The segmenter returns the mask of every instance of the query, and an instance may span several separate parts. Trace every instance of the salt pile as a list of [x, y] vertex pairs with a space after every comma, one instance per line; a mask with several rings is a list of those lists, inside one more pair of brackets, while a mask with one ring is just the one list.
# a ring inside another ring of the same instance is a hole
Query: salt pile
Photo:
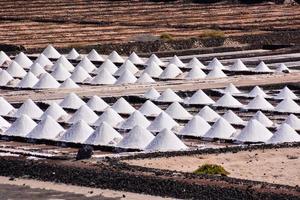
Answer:
[[273, 134], [268, 130], [265, 126], [255, 119], [251, 119], [247, 124], [244, 129], [241, 130], [240, 134], [237, 135], [235, 139], [239, 141], [246, 142], [264, 142], [271, 138]]
[[40, 54], [37, 58], [33, 63], [33, 64], [37, 63], [41, 65], [42, 67], [51, 66], [54, 64], [43, 54]]
[[285, 123], [281, 125], [273, 135], [267, 142], [268, 143], [276, 143], [293, 142], [300, 142], [300, 136], [292, 127]]
[[213, 104], [216, 102], [214, 101], [200, 89], [199, 90], [195, 92], [192, 96], [193, 97], [188, 98], [185, 100], [185, 104], [196, 105], [206, 105]]
[[1, 116], [6, 115], [10, 112], [14, 110], [14, 107], [9, 103], [2, 97], [0, 97], [0, 114]]
[[16, 62], [24, 68], [28, 68], [34, 63], [22, 52], [21, 52], [15, 57], [14, 61]]
[[160, 66], [164, 66], [165, 64], [154, 54], [152, 54], [149, 58], [145, 64], [147, 65], [153, 61]]
[[139, 109], [139, 110], [143, 115], [148, 116], [158, 116], [162, 111], [158, 106], [151, 102], [152, 101], [147, 100]]
[[179, 135], [183, 135], [196, 136], [202, 136], [212, 127], [201, 117], [196, 115], [180, 130]]
[[4, 53], [6, 52], [0, 51], [0, 66], [1, 66], [10, 62], [12, 60], [8, 57], [10, 56], [8, 56]]
[[68, 123], [72, 123], [73, 124], [81, 120], [85, 120], [84, 121], [89, 124], [94, 124], [98, 118], [98, 115], [85, 104], [84, 104], [76, 111], [68, 121]]
[[249, 70], [240, 59], [237, 59], [234, 63], [230, 68], [231, 71], [249, 71]]
[[53, 77], [54, 78], [59, 81], [64, 81], [71, 76], [70, 72], [68, 71], [66, 67], [63, 66], [63, 64], [59, 64], [51, 74]]
[[219, 119], [220, 117], [220, 115], [213, 110], [208, 106], [203, 107], [199, 112], [198, 115], [200, 116], [207, 121], [212, 122], [213, 122]]
[[50, 74], [46, 73], [42, 75], [41, 76], [41, 77], [37, 83], [33, 86], [33, 88], [42, 89], [54, 88], [58, 88], [60, 85]]
[[158, 132], [166, 128], [169, 129], [175, 128], [173, 127], [180, 125], [170, 117], [166, 112], [162, 111], [152, 122], [148, 127], [147, 129], [152, 132]]
[[155, 83], [155, 79], [154, 81], [146, 72], [143, 72], [141, 76], [137, 79], [135, 83], [143, 83], [141, 84], [146, 83]]
[[39, 65], [41, 64], [36, 63], [30, 66], [30, 70], [28, 71], [32, 72], [35, 76], [38, 76], [44, 73], [48, 73], [44, 70], [44, 68]]
[[294, 129], [296, 130], [300, 130], [300, 119], [296, 116], [294, 114], [290, 114], [283, 123], [285, 123], [289, 125]]
[[259, 86], [255, 86], [248, 94], [249, 97], [255, 97], [259, 95], [263, 97], [267, 97], [268, 96]]
[[158, 98], [160, 95], [160, 94], [155, 88], [151, 88], [149, 89], [145, 92], [143, 96], [146, 98], [154, 100]]
[[75, 67], [80, 66], [84, 69], [89, 73], [90, 73], [96, 69], [96, 66], [86, 57], [85, 57], [77, 64], [78, 65]]
[[279, 112], [296, 113], [300, 113], [300, 107], [293, 99], [289, 98], [286, 98], [284, 99], [276, 106], [274, 110]]
[[128, 61], [129, 59], [132, 63], [136, 64], [140, 64], [140, 65], [144, 64], [144, 61], [134, 52], [132, 52], [128, 58]]
[[80, 88], [80, 86], [75, 83], [71, 78], [67, 78], [60, 86], [59, 88]]
[[86, 70], [80, 66], [77, 66], [73, 72], [70, 78], [75, 82], [78, 83], [83, 83], [85, 80], [90, 79], [92, 78]]
[[13, 77], [5, 70], [1, 70], [0, 73], [0, 86], [4, 86], [8, 84], [9, 82], [13, 80]]
[[98, 54], [98, 52], [94, 49], [92, 49], [87, 56], [87, 58], [91, 61], [104, 61], [104, 58]]
[[207, 69], [212, 69], [210, 70], [217, 69], [222, 70], [226, 68], [222, 65], [222, 64], [217, 58], [213, 58], [213, 60], [208, 64]]
[[223, 72], [221, 68], [217, 67], [215, 67], [207, 74], [206, 78], [223, 78], [228, 76]]
[[189, 62], [186, 67], [189, 68], [197, 67], [203, 69], [207, 68], [195, 57], [193, 57]]
[[268, 102], [263, 96], [259, 95], [257, 96], [248, 103], [245, 107], [246, 109], [261, 110], [274, 110], [274, 109], [273, 105]]
[[99, 97], [95, 95], [93, 96], [92, 96], [86, 104], [88, 107], [94, 111], [103, 111], [110, 106], [104, 101], [104, 100]]
[[268, 73], [273, 71], [262, 61], [259, 63], [259, 66], [258, 64], [254, 70], [256, 72], [267, 72]]
[[274, 98], [277, 99], [283, 99], [287, 98], [296, 99], [300, 99], [286, 86], [281, 90], [280, 91]]
[[276, 72], [290, 72], [289, 68], [284, 64], [282, 63], [280, 64], [279, 65], [276, 69]]
[[231, 124], [236, 124], [241, 125], [245, 124], [245, 121], [243, 120], [231, 110], [228, 110], [222, 117]]
[[116, 51], [112, 51], [114, 52], [110, 52], [112, 53], [108, 55], [107, 59], [108, 59], [115, 63], [123, 63], [124, 61], [124, 60]]
[[130, 114], [134, 112], [135, 111], [135, 107], [134, 109], [123, 97], [120, 98], [110, 107], [118, 113], [126, 114]]
[[80, 58], [80, 54], [75, 50], [77, 49], [72, 48], [71, 50], [66, 57], [67, 59], [71, 59], [74, 60], [78, 58], [79, 56]]
[[62, 66], [66, 67], [69, 72], [72, 72], [74, 70], [74, 66], [70, 63], [66, 57], [62, 55], [55, 63], [52, 67], [52, 70], [55, 70], [56, 67], [61, 64]]
[[10, 123], [1, 116], [0, 117], [0, 128], [1, 132], [2, 132], [8, 129], [11, 125]]
[[102, 122], [106, 122], [110, 125], [114, 127], [118, 126], [116, 125], [123, 121], [123, 119], [115, 110], [111, 108], [107, 108], [104, 113], [102, 113], [94, 124], [95, 126], [99, 126]]
[[104, 84], [102, 85], [111, 84], [115, 84], [116, 80], [116, 78], [112, 76], [110, 72], [105, 69], [103, 69], [103, 70], [99, 72], [96, 76], [91, 79], [90, 83], [93, 84]]
[[145, 149], [145, 150], [152, 151], [165, 151], [184, 150], [189, 148], [171, 131], [167, 129], [163, 129], [150, 143]]
[[29, 71], [24, 77], [17, 85], [17, 87], [22, 88], [32, 88], [39, 80], [34, 74]]
[[12, 61], [9, 65], [6, 70], [12, 77], [24, 77], [26, 75], [26, 71], [17, 63], [18, 62]]
[[29, 117], [26, 115], [21, 115], [21, 117], [15, 120], [9, 128], [9, 129], [6, 130], [4, 134], [6, 135], [21, 136], [25, 136], [34, 129], [37, 124]]
[[242, 104], [229, 93], [225, 93], [222, 97], [218, 99], [218, 100], [214, 105], [214, 106], [221, 107], [238, 108], [244, 107], [243, 106], [243, 104]]
[[176, 65], [172, 64], [168, 64], [167, 66], [160, 75], [159, 78], [162, 79], [170, 79], [175, 78], [179, 75], [183, 73]]
[[212, 126], [203, 137], [208, 138], [213, 138], [226, 139], [230, 139], [230, 138], [236, 131], [234, 127], [228, 122], [223, 118], [221, 116]]
[[42, 116], [43, 112], [31, 99], [27, 99], [21, 106], [13, 115], [13, 117], [19, 118], [20, 117], [24, 114], [28, 115], [30, 118], [34, 119], [38, 119]]
[[222, 91], [225, 93], [227, 92], [231, 94], [237, 94], [241, 93], [241, 91], [237, 89], [235, 85], [231, 83]]
[[126, 84], [135, 83], [137, 80], [137, 78], [132, 74], [130, 70], [126, 69], [125, 69], [122, 74], [117, 80], [115, 83], [116, 84]]
[[169, 62], [169, 64], [173, 64], [179, 67], [185, 67], [185, 65], [175, 54], [174, 56]]
[[87, 139], [94, 131], [84, 120], [79, 120], [69, 128], [67, 130], [60, 138], [60, 140], [68, 142], [80, 143], [84, 143]]
[[191, 119], [193, 116], [187, 111], [186, 111], [184, 107], [177, 102], [173, 102], [165, 111], [166, 113], [174, 119], [187, 120]]
[[260, 111], [255, 112], [257, 113], [250, 119], [255, 119], [265, 126], [268, 127], [270, 127], [274, 125], [274, 123], [265, 115]]
[[99, 127], [97, 127], [95, 131], [89, 136], [85, 142], [86, 144], [103, 145], [110, 145], [108, 144], [114, 145], [121, 139], [123, 138], [118, 132], [107, 123], [106, 122], [102, 122]]
[[149, 62], [147, 66], [143, 72], [148, 74], [152, 77], [157, 78], [160, 76], [163, 71], [159, 65], [154, 61], [150, 61], [152, 62]]
[[43, 50], [42, 55], [43, 53], [46, 57], [51, 58], [59, 58], [61, 56], [59, 52], [50, 44]]
[[117, 147], [125, 148], [138, 149], [145, 149], [145, 148], [154, 138], [154, 136], [147, 130], [144, 127], [137, 125], [133, 127], [133, 128], [117, 145]]
[[185, 77], [185, 79], [192, 80], [197, 79], [201, 79], [206, 77], [206, 74], [201, 70], [202, 69], [196, 66], [193, 66], [190, 71], [189, 71]]
[[68, 95], [64, 97], [64, 98], [59, 104], [62, 108], [66, 108], [77, 109], [86, 103], [79, 97], [74, 93], [69, 93]]
[[171, 89], [169, 88], [167, 89], [163, 92], [162, 93], [156, 100], [156, 101], [163, 102], [180, 102], [184, 101]]
[[145, 118], [141, 112], [137, 110], [133, 112], [125, 121], [122, 122], [117, 126], [121, 129], [131, 129], [135, 126], [138, 125], [142, 127], [147, 128], [150, 124], [146, 117]]
[[128, 71], [132, 73], [133, 74], [137, 73], [140, 70], [129, 60], [128, 60], [124, 62], [118, 69], [114, 74], [116, 76], [120, 76], [126, 71]]
[[41, 139], [55, 139], [58, 135], [64, 131], [63, 127], [62, 127], [50, 116], [46, 116], [43, 120], [38, 123], [38, 124], [26, 137], [30, 138]]
[[110, 74], [114, 74], [118, 69], [118, 67], [113, 63], [109, 60], [108, 59], [104, 61], [99, 68], [94, 71], [97, 73], [97, 74], [103, 70], [104, 69], [106, 69]]
[[60, 118], [68, 116], [68, 113], [56, 103], [54, 102], [53, 101], [43, 114], [40, 119], [42, 120], [43, 119], [47, 117], [45, 116], [50, 116], [55, 120], [59, 120]]

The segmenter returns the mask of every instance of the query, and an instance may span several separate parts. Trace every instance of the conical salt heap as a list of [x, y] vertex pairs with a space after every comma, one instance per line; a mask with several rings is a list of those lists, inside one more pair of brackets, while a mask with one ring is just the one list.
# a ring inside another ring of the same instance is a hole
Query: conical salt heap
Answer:
[[17, 87], [22, 88], [32, 88], [39, 80], [34, 74], [29, 71], [24, 77], [17, 85]]
[[274, 110], [274, 106], [267, 101], [263, 96], [259, 95], [257, 96], [248, 103], [245, 107], [246, 109], [261, 110]]
[[235, 128], [228, 122], [223, 118], [221, 116], [212, 126], [203, 137], [210, 138], [228, 139], [236, 132]]
[[145, 148], [154, 138], [154, 136], [147, 130], [144, 127], [137, 125], [135, 126], [134, 126], [132, 130], [127, 134], [125, 136], [117, 145], [117, 147], [125, 148], [138, 149], [145, 149]]
[[180, 125], [170, 117], [165, 111], [161, 112], [147, 128], [149, 131], [154, 132], [158, 132], [166, 128], [169, 129], [171, 129], [175, 127]]
[[68, 113], [61, 107], [56, 103], [54, 102], [52, 102], [41, 117], [40, 119], [42, 120], [43, 119], [47, 117], [45, 116], [50, 116], [55, 120], [59, 120], [60, 118], [68, 116]]
[[93, 96], [92, 96], [86, 104], [88, 107], [94, 111], [103, 111], [110, 106], [104, 101], [104, 100], [99, 97], [95, 95]]
[[145, 116], [158, 116], [162, 111], [158, 106], [151, 102], [152, 101], [147, 100], [139, 109], [140, 112]]
[[237, 89], [235, 85], [231, 83], [222, 91], [225, 93], [227, 92], [231, 94], [237, 94], [241, 93], [241, 91]]
[[294, 113], [300, 113], [300, 107], [293, 99], [289, 98], [287, 98], [283, 99], [279, 104], [278, 103], [274, 110], [279, 112]]
[[223, 78], [228, 76], [223, 72], [221, 68], [217, 67], [215, 67], [207, 74], [206, 78]]
[[216, 58], [215, 58], [208, 64], [207, 69], [212, 69], [210, 70], [217, 69], [221, 70], [225, 69], [225, 68], [220, 61]]
[[262, 60], [259, 64], [259, 66], [258, 64], [254, 70], [256, 72], [272, 72], [272, 71]]
[[293, 142], [300, 142], [300, 136], [292, 127], [285, 123], [281, 125], [273, 135], [266, 143], [276, 143]]
[[243, 120], [231, 110], [228, 110], [222, 117], [231, 124], [236, 124], [241, 125], [245, 124], [245, 121]]
[[151, 88], [149, 89], [145, 92], [143, 96], [146, 98], [154, 100], [158, 98], [160, 95], [160, 94], [155, 88]]
[[113, 109], [118, 113], [126, 114], [130, 114], [134, 112], [135, 111], [135, 107], [134, 109], [123, 97], [121, 97], [110, 107]]
[[205, 135], [205, 133], [212, 127], [201, 117], [196, 115], [180, 130], [179, 135], [197, 136], [201, 136]]
[[78, 66], [80, 66], [84, 69], [89, 73], [90, 73], [96, 69], [96, 67], [86, 56], [77, 64], [76, 68]]
[[299, 99], [286, 85], [284, 88], [280, 90], [280, 92], [273, 98], [278, 99], [283, 99], [288, 98], [295, 99]]
[[59, 124], [50, 116], [46, 116], [43, 120], [38, 123], [38, 124], [26, 137], [30, 138], [41, 139], [56, 139], [57, 136], [64, 131], [63, 127]]
[[265, 97], [269, 96], [258, 86], [255, 86], [248, 94], [249, 97], [256, 97], [258, 95]]
[[193, 66], [190, 71], [189, 71], [185, 77], [185, 79], [192, 80], [197, 79], [201, 79], [206, 77], [206, 74], [201, 70], [202, 69], [196, 66]]
[[160, 102], [180, 102], [184, 101], [171, 89], [169, 88], [167, 89], [163, 92], [161, 94], [156, 100]]
[[191, 119], [193, 116], [187, 111], [186, 111], [184, 107], [177, 102], [175, 102], [168, 106], [168, 107], [165, 111], [166, 113], [174, 119], [187, 120]]
[[283, 123], [285, 123], [289, 125], [294, 129], [296, 130], [300, 130], [300, 119], [296, 116], [294, 114], [290, 114], [285, 120]]
[[69, 93], [68, 95], [64, 97], [64, 98], [59, 104], [62, 108], [66, 108], [77, 109], [81, 107], [81, 106], [85, 104], [85, 102], [79, 97], [74, 93]]
[[1, 70], [0, 73], [0, 86], [4, 86], [8, 84], [9, 82], [13, 80], [13, 77], [5, 70]]
[[5, 54], [5, 52], [1, 51], [0, 52], [0, 66], [3, 66], [1, 65], [6, 64], [11, 61], [10, 57]]
[[189, 148], [171, 131], [167, 129], [163, 129], [150, 143], [145, 149], [145, 150], [152, 151], [169, 151], [184, 150]]
[[290, 69], [284, 64], [282, 63], [278, 65], [276, 69], [276, 72], [290, 72]]
[[265, 126], [268, 127], [270, 127], [274, 125], [273, 121], [272, 121], [265, 115], [260, 111], [255, 112], [257, 113], [250, 119], [255, 119]]
[[246, 142], [264, 142], [271, 138], [273, 134], [268, 130], [265, 126], [255, 119], [251, 119], [247, 124], [244, 129], [241, 130], [240, 134], [237, 135], [235, 139], [239, 141]]
[[115, 110], [111, 108], [107, 108], [104, 113], [102, 113], [94, 124], [95, 126], [99, 126], [102, 122], [106, 122], [113, 127], [116, 127], [117, 125], [118, 124], [124, 120]]
[[203, 107], [199, 112], [198, 115], [200, 116], [207, 121], [212, 122], [217, 121], [220, 117], [220, 115], [213, 110], [208, 106]]
[[243, 107], [243, 104], [242, 104], [229, 93], [225, 93], [222, 97], [218, 99], [214, 105], [214, 106], [223, 107], [235, 108], [239, 108]]
[[139, 69], [129, 60], [128, 60], [124, 62], [118, 69], [114, 74], [116, 76], [120, 76], [126, 71], [128, 71], [132, 73], [133, 75], [139, 71]]
[[66, 57], [67, 59], [71, 59], [74, 60], [78, 58], [79, 56], [80, 58], [80, 54], [75, 50], [77, 49], [72, 48], [71, 50]]
[[169, 64], [173, 64], [177, 66], [178, 67], [185, 67], [185, 65], [175, 54], [174, 56], [169, 62]]
[[42, 116], [43, 112], [31, 99], [27, 99], [21, 106], [14, 114], [13, 117], [19, 118], [20, 117], [24, 114], [28, 115], [30, 118], [34, 119], [38, 119]]
[[35, 76], [38, 76], [44, 73], [48, 73], [44, 70], [44, 68], [39, 65], [41, 64], [36, 63], [30, 66], [30, 70], [28, 71], [32, 72]]
[[234, 63], [229, 69], [231, 70], [229, 71], [249, 71], [249, 70], [245, 65], [240, 59], [237, 59]]
[[90, 124], [94, 124], [98, 118], [98, 115], [93, 111], [85, 104], [84, 104], [76, 111], [68, 121], [68, 123], [72, 123], [73, 124], [81, 120], [83, 120], [87, 123]]
[[46, 73], [42, 75], [39, 80], [33, 87], [33, 88], [40, 89], [54, 88], [58, 88], [60, 85], [50, 74]]
[[127, 84], [134, 83], [138, 80], [137, 79], [130, 71], [131, 70], [125, 69], [122, 74], [117, 80], [115, 83], [116, 84]]
[[92, 49], [87, 56], [87, 58], [91, 61], [104, 61], [104, 58], [98, 54], [98, 52], [94, 49]]
[[83, 83], [85, 80], [90, 79], [92, 78], [86, 70], [80, 66], [77, 66], [73, 72], [70, 78], [75, 82], [78, 83]]
[[200, 89], [194, 93], [191, 97], [186, 99], [185, 102], [185, 104], [196, 105], [204, 105], [213, 104], [216, 102], [214, 101]]
[[121, 140], [123, 137], [113, 128], [107, 123], [106, 122], [102, 122], [99, 127], [97, 127], [95, 131], [89, 136], [85, 142], [86, 144], [101, 145], [107, 145], [111, 144], [112, 145], [116, 145], [117, 141]]
[[0, 116], [7, 115], [7, 114], [15, 109], [13, 106], [2, 97], [0, 97]]
[[103, 70], [96, 75], [96, 76], [91, 79], [90, 84], [101, 84], [105, 85], [110, 84], [115, 84], [117, 80], [116, 79], [116, 78], [112, 76], [110, 72], [105, 69], [103, 69]]
[[43, 67], [48, 66], [52, 66], [53, 64], [44, 54], [40, 54], [37, 58], [33, 63], [33, 64], [37, 63], [39, 64]]
[[112, 51], [114, 52], [110, 52], [112, 53], [108, 55], [107, 59], [111, 60], [113, 63], [123, 63], [124, 61], [124, 60], [116, 51]]
[[146, 72], [143, 72], [141, 76], [137, 79], [135, 83], [143, 83], [141, 84], [146, 83], [155, 83], [155, 79], [154, 81]]
[[59, 58], [61, 56], [59, 52], [50, 44], [43, 50], [42, 55], [43, 53], [46, 57], [51, 58]]
[[11, 125], [10, 123], [1, 116], [0, 117], [0, 129], [2, 132], [7, 130]]
[[28, 68], [34, 63], [22, 52], [21, 52], [15, 57], [14, 61], [18, 63], [18, 64], [24, 68]]
[[65, 68], [67, 67], [62, 66], [62, 64], [59, 65], [59, 66], [55, 68], [55, 69], [51, 74], [53, 77], [54, 78], [58, 81], [64, 81], [71, 76], [71, 73]]
[[104, 69], [106, 69], [110, 74], [114, 74], [118, 69], [118, 67], [113, 63], [109, 60], [108, 59], [104, 61], [99, 68], [95, 70], [95, 73], [99, 74], [99, 72], [100, 72]]
[[141, 65], [145, 63], [135, 52], [132, 52], [128, 58], [128, 60], [130, 60], [133, 64], [137, 64]]
[[18, 62], [12, 61], [9, 65], [6, 70], [12, 77], [24, 77], [26, 75], [26, 71], [17, 63]]
[[143, 72], [148, 74], [152, 77], [157, 78], [160, 76], [163, 71], [161, 67], [154, 61], [150, 61], [152, 62], [149, 62], [147, 66]]
[[52, 67], [52, 70], [56, 70], [54, 69], [60, 64], [62, 64], [62, 66], [66, 67], [69, 72], [72, 72], [74, 69], [74, 65], [73, 67], [72, 63], [70, 63], [66, 57], [62, 55], [55, 63]]
[[147, 119], [147, 118], [143, 116], [143, 114], [139, 113], [141, 112], [137, 110], [133, 112], [125, 121], [122, 122], [117, 126], [121, 129], [131, 129], [135, 126], [138, 125], [142, 127], [147, 128], [150, 124], [150, 123]]
[[160, 66], [164, 66], [165, 64], [154, 54], [152, 54], [149, 58], [145, 64], [147, 65], [153, 61]]
[[84, 143], [87, 139], [94, 131], [94, 129], [89, 126], [84, 120], [79, 120], [69, 128], [66, 131], [61, 137], [59, 140], [65, 141], [68, 142], [80, 143]]
[[160, 75], [159, 78], [162, 79], [170, 79], [175, 78], [179, 75], [183, 73], [176, 65], [172, 64], [168, 64], [167, 66]]
[[186, 67], [189, 68], [197, 67], [201, 69], [205, 69], [206, 67], [195, 57], [193, 57], [189, 62]]
[[34, 129], [37, 124], [29, 117], [26, 115], [21, 115], [21, 117], [15, 120], [9, 128], [9, 129], [6, 130], [4, 134], [6, 135], [21, 136], [25, 136]]
[[80, 86], [75, 83], [71, 78], [67, 78], [60, 86], [59, 88], [80, 88]]

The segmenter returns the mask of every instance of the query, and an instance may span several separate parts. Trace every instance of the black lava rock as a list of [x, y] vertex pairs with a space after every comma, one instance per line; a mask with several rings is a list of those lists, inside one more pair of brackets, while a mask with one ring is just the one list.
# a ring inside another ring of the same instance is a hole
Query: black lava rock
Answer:
[[78, 151], [78, 152], [76, 156], [76, 160], [88, 159], [91, 158], [92, 154], [93, 156], [93, 147], [92, 147], [88, 145], [81, 147]]

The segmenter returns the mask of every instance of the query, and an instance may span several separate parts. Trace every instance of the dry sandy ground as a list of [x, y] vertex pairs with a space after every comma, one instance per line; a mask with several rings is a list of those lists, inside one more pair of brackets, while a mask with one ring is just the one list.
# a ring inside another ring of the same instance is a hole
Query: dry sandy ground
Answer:
[[231, 174], [228, 176], [232, 177], [266, 182], [280, 184], [295, 186], [296, 185], [300, 185], [300, 148], [283, 148], [281, 149], [275, 149], [248, 151], [244, 151], [236, 153], [215, 154], [207, 155], [201, 155], [181, 156], [166, 158], [159, 158], [135, 160], [125, 161], [131, 164], [147, 167], [181, 171], [188, 172], [192, 172], [197, 169], [200, 165], [208, 163], [209, 164], [218, 164], [223, 166]]
[[101, 200], [117, 200], [121, 199], [140, 200], [154, 200], [169, 199], [160, 197], [141, 194], [103, 189], [76, 186], [63, 184], [59, 184], [50, 182], [46, 182], [34, 180], [22, 179], [17, 179], [11, 180], [7, 177], [0, 176], [0, 199], [21, 199], [25, 200], [42, 199], [70, 199], [74, 200], [78, 199]]

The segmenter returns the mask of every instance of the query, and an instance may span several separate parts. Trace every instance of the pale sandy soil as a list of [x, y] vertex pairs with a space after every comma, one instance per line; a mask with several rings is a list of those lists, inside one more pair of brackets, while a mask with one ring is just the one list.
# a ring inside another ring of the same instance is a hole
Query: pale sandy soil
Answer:
[[300, 185], [300, 148], [283, 148], [281, 149], [257, 150], [249, 152], [250, 151], [244, 151], [236, 153], [233, 153], [202, 155], [180, 156], [167, 158], [144, 159], [125, 161], [131, 164], [141, 166], [161, 169], [174, 170], [188, 172], [192, 172], [197, 169], [200, 165], [208, 163], [209, 164], [218, 164], [223, 166], [231, 174], [228, 176], [232, 177], [266, 182], [280, 184], [295, 186], [296, 185]]
[[[95, 188], [75, 186], [72, 185], [60, 184], [49, 182], [38, 181], [36, 180], [22, 179], [16, 178], [18, 179], [11, 180], [7, 177], [0, 176], [0, 185], [4, 184], [2, 187], [0, 186], [0, 192], [1, 194], [1, 189], [6, 188], [7, 196], [12, 197], [8, 199], [14, 199], [15, 196], [23, 197], [23, 192], [28, 193], [33, 193], [32, 199], [37, 195], [36, 199], [49, 199], [54, 197], [52, 196], [59, 195], [64, 197], [59, 199], [100, 199], [98, 200], [105, 199], [119, 199], [142, 200], [148, 199], [153, 200], [170, 199], [168, 198], [164, 198], [160, 197], [134, 193], [119, 191]], [[1, 195], [0, 195], [0, 199], [3, 199]], [[28, 199], [24, 196], [25, 197], [21, 199]]]

